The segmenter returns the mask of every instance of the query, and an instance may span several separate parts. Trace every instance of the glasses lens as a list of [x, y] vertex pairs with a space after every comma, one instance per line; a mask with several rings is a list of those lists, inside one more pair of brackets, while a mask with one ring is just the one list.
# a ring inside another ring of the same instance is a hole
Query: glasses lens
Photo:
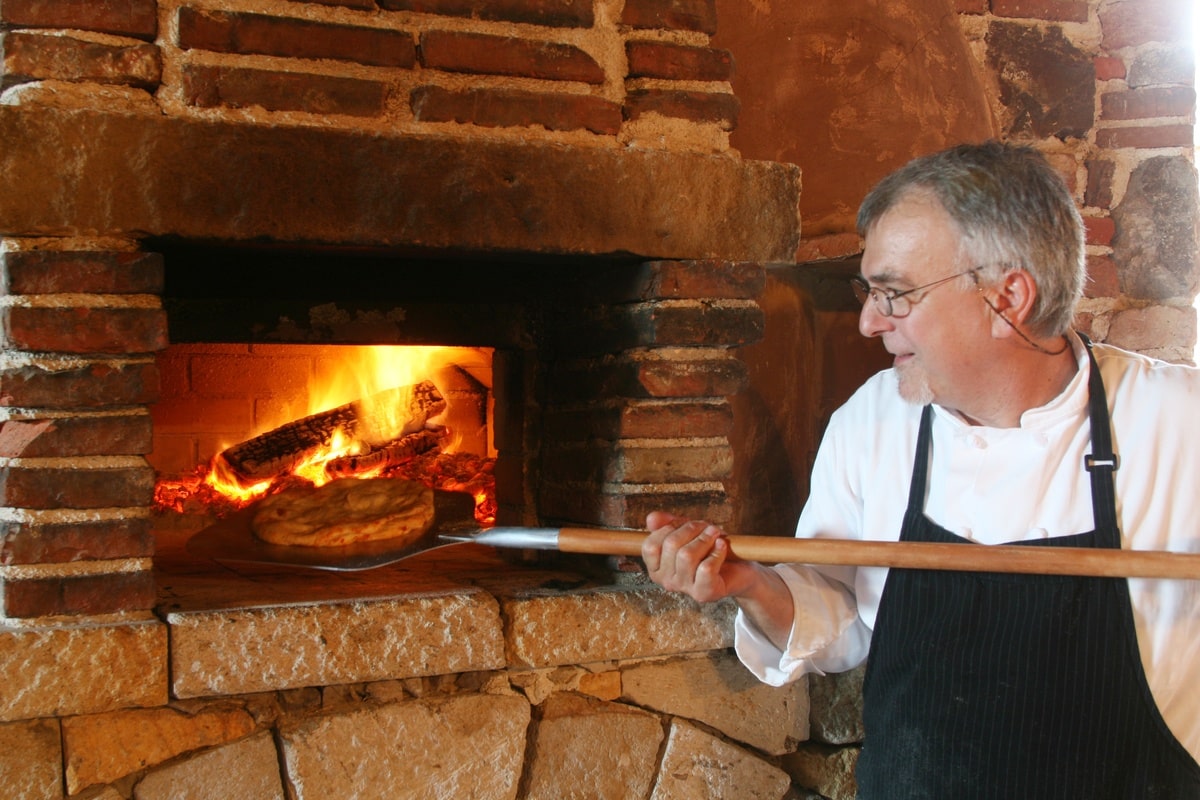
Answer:
[[865, 304], [870, 295], [870, 289], [868, 285], [862, 278], [855, 277], [850, 280], [854, 295], [860, 304]]

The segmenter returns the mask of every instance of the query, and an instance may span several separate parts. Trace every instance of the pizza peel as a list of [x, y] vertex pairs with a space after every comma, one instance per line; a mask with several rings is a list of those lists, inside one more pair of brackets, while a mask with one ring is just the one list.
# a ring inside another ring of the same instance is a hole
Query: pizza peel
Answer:
[[[474, 499], [463, 493], [434, 491], [435, 513], [433, 527], [414, 541], [382, 540], [335, 547], [274, 546], [255, 537], [250, 526], [254, 506], [234, 513], [192, 536], [185, 545], [190, 555], [221, 561], [290, 566], [339, 571], [358, 571], [384, 566], [425, 552], [462, 543], [472, 543], [496, 547], [559, 551], [567, 553], [638, 557], [647, 531], [603, 528], [479, 527], [473, 518]], [[1200, 579], [1200, 554], [1026, 545], [982, 545], [730, 535], [729, 539], [732, 556], [746, 561], [1004, 573], [1114, 577]]]
[[[826, 539], [732, 535], [728, 537], [731, 555], [745, 561], [981, 572], [1103, 577], [1200, 579], [1200, 553], [1184, 553], [1027, 545], [996, 545]], [[443, 540], [469, 542], [494, 546], [558, 550], [562, 552], [638, 556], [647, 531], [593, 528], [540, 528], [498, 527], [471, 532], [443, 533]]]

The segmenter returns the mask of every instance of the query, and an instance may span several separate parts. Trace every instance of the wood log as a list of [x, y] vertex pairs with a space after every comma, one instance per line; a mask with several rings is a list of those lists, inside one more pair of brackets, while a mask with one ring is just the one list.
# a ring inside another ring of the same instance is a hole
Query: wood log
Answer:
[[[445, 410], [446, 402], [432, 381], [423, 381], [413, 385], [393, 388], [347, 404], [292, 421], [227, 449], [218, 455], [216, 468], [222, 468], [246, 486], [273, 479], [294, 469], [328, 446], [339, 431], [351, 439], [378, 442], [381, 418], [385, 416], [405, 420], [395, 432], [394, 439], [416, 433], [425, 428], [428, 421]], [[397, 408], [402, 412], [393, 416], [392, 411]]]
[[325, 464], [325, 472], [330, 478], [349, 477], [367, 472], [377, 471], [401, 464], [410, 459], [439, 447], [446, 434], [446, 428], [434, 428], [403, 436], [391, 443], [372, 449], [366, 453], [341, 457], [332, 459]]

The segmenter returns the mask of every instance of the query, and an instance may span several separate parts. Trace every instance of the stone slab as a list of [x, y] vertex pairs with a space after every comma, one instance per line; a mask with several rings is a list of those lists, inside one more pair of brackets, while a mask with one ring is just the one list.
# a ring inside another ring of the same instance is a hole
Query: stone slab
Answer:
[[97, 623], [39, 627], [0, 629], [0, 674], [4, 675], [4, 690], [0, 694], [0, 721], [46, 716], [63, 716], [104, 712], [129, 707], [161, 705], [167, 701], [167, 627], [156, 620], [110, 624]]
[[494, 669], [504, 666], [501, 625], [497, 603], [490, 595], [477, 589], [443, 594], [419, 594], [385, 599], [302, 604], [217, 611], [175, 612], [167, 616], [172, 635], [171, 662], [174, 695], [181, 698], [256, 692], [310, 686], [361, 682]]
[[630, 254], [645, 258], [791, 261], [799, 241], [799, 167], [732, 156], [425, 136], [388, 136], [313, 128], [239, 124], [89, 110], [0, 106], [0, 184], [0, 235], [38, 236], [94, 234], [216, 240], [550, 254]]

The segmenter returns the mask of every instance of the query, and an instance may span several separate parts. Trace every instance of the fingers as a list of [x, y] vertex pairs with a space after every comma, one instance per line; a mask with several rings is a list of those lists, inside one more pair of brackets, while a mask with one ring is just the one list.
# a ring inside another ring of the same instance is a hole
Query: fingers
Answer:
[[719, 573], [728, 551], [721, 528], [701, 520], [688, 520], [659, 512], [648, 515], [647, 526], [650, 532], [642, 546], [642, 555], [650, 578], [669, 590], [686, 592], [696, 599], [708, 599], [720, 584]]

